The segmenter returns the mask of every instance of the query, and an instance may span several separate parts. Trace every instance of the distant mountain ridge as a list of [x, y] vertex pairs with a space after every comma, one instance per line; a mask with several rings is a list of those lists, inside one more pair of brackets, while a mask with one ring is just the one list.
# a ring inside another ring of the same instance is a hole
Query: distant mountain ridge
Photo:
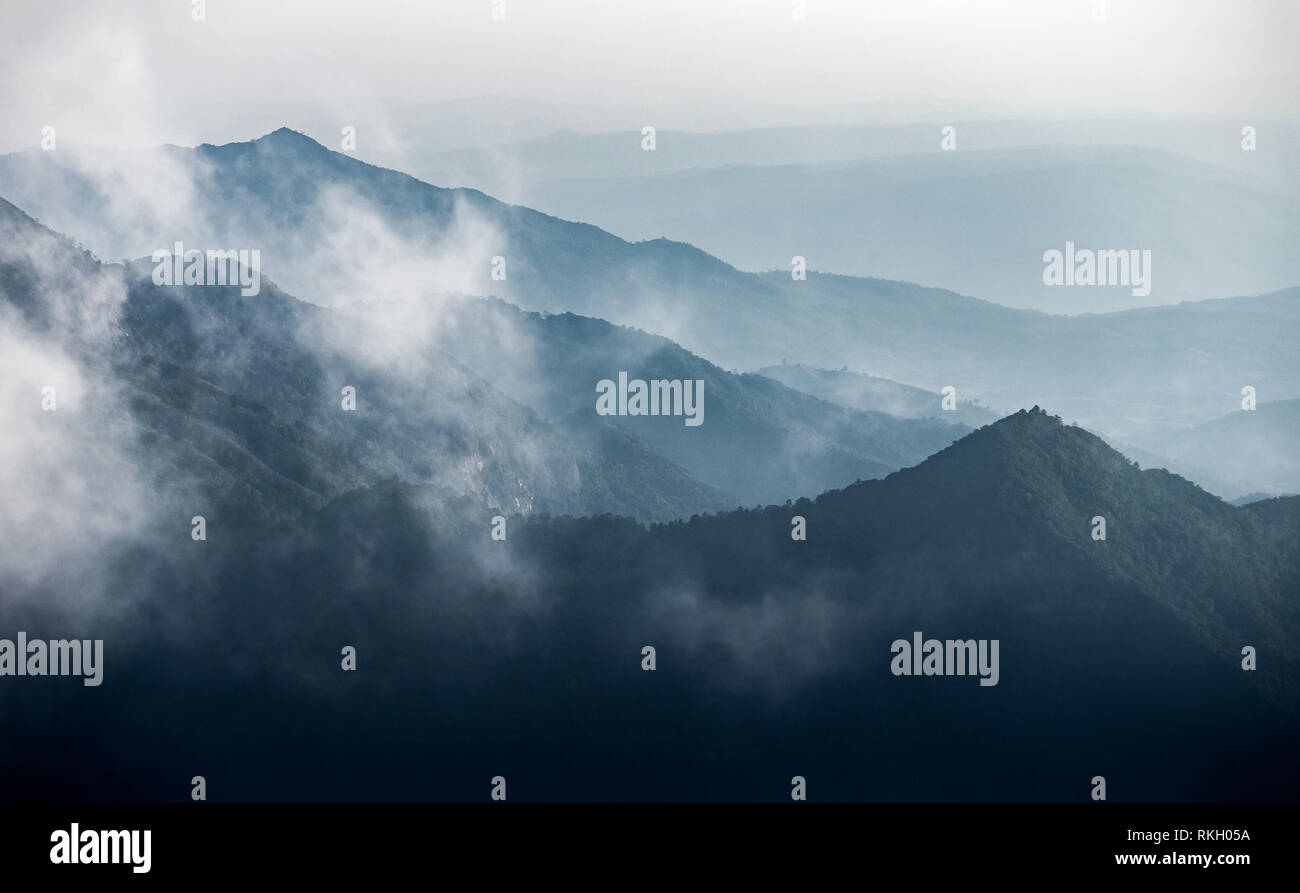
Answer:
[[[437, 291], [495, 295], [530, 310], [570, 311], [658, 333], [726, 368], [760, 368], [782, 359], [829, 369], [844, 366], [934, 391], [952, 385], [960, 398], [1006, 407], [1041, 403], [1108, 435], [1128, 435], [1161, 424], [1190, 425], [1218, 416], [1247, 379], [1271, 399], [1297, 398], [1294, 345], [1300, 337], [1299, 288], [1262, 296], [1068, 318], [1018, 311], [944, 291], [877, 279], [859, 279], [822, 273], [814, 251], [806, 281], [793, 281], [789, 272], [744, 273], [690, 245], [664, 240], [631, 244], [599, 229], [498, 202], [477, 191], [441, 189], [329, 150], [293, 131], [282, 129], [252, 142], [128, 153], [24, 153], [0, 157], [0, 191], [53, 226], [84, 241], [104, 257], [138, 256], [182, 238], [192, 245], [260, 247], [267, 272], [291, 291], [328, 303]], [[178, 184], [171, 201], [153, 201], [160, 179]]]
[[878, 411], [905, 418], [950, 418], [954, 421], [976, 427], [996, 420], [997, 415], [989, 409], [967, 401], [960, 401], [952, 411], [942, 409], [942, 395], [874, 376], [843, 370], [826, 370], [795, 364], [783, 364], [758, 368], [757, 373], [781, 382], [790, 387], [840, 405], [867, 411]]
[[1169, 458], [1175, 464], [1208, 469], [1236, 491], [1233, 496], [1259, 491], [1277, 494], [1300, 492], [1300, 400], [1271, 400], [1261, 402], [1252, 410], [1238, 410], [1185, 431], [1154, 433], [1141, 440], [1140, 445]]
[[[663, 175], [583, 176], [546, 183], [526, 182], [516, 200], [566, 218], [588, 221], [631, 240], [664, 237], [690, 243], [745, 270], [788, 270], [792, 255], [804, 256], [819, 271], [922, 283], [992, 300], [1004, 305], [1064, 314], [1103, 312], [1245, 293], [1263, 293], [1300, 284], [1300, 261], [1292, 261], [1287, 246], [1300, 238], [1300, 196], [1257, 176], [1160, 150], [1120, 146], [1024, 146], [992, 150], [964, 149], [836, 163], [691, 169]], [[1082, 249], [1141, 249], [1151, 252], [1151, 278], [1138, 290], [1129, 284], [1068, 288], [1043, 284], [1043, 252], [1064, 249], [1068, 241]]]
[[[586, 430], [601, 422], [617, 425], [656, 449], [697, 478], [748, 505], [777, 503], [883, 475], [917, 462], [965, 434], [969, 428], [947, 418], [903, 418], [831, 404], [762, 376], [729, 373], [664, 338], [579, 315], [529, 313], [499, 300], [445, 298], [352, 304], [339, 309], [406, 332], [428, 331], [429, 342], [568, 431]], [[702, 425], [691, 427], [674, 417], [619, 415], [600, 417], [596, 414], [597, 381], [615, 381], [622, 372], [630, 379], [702, 382]]]
[[656, 152], [641, 152], [639, 126], [618, 132], [560, 132], [509, 141], [486, 141], [478, 147], [428, 151], [422, 146], [396, 152], [380, 151], [383, 165], [407, 170], [424, 181], [477, 188], [514, 203], [531, 204], [527, 191], [572, 178], [616, 180], [637, 175], [660, 177], [692, 170], [701, 171], [733, 167], [766, 167], [853, 164], [884, 157], [942, 153], [943, 125], [955, 127], [957, 153], [1062, 146], [1084, 151], [1119, 147], [1155, 150], [1192, 158], [1272, 180], [1283, 190], [1299, 187], [1295, 172], [1300, 155], [1300, 129], [1293, 122], [1269, 121], [1270, 140], [1251, 153], [1242, 153], [1238, 138], [1240, 126], [1236, 121], [1184, 121], [1143, 118], [1066, 120], [963, 120], [943, 114], [928, 123], [900, 125], [827, 125], [781, 126], [708, 132], [658, 128]]

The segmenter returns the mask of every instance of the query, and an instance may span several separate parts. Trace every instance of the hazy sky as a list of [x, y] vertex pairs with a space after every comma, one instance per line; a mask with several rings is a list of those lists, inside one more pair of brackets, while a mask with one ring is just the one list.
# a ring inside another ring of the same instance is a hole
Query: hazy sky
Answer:
[[[509, 97], [548, 103], [528, 113], [562, 129], [614, 128], [652, 116], [660, 126], [706, 129], [818, 120], [866, 123], [874, 116], [934, 120], [936, 108], [963, 118], [1131, 110], [1166, 115], [1296, 118], [1300, 99], [1300, 2], [1258, 0], [899, 0], [806, 0], [806, 18], [796, 21], [793, 0], [368, 0], [364, 2], [206, 0], [206, 21], [192, 20], [193, 0], [138, 0], [120, 3], [43, 0], [2, 5], [0, 23], [0, 152], [37, 144], [42, 126], [56, 125], [61, 140], [129, 145], [243, 140], [283, 125], [365, 121], [399, 139], [415, 105], [481, 97]], [[468, 116], [521, 116], [525, 106], [479, 101], [458, 106], [457, 127]]]

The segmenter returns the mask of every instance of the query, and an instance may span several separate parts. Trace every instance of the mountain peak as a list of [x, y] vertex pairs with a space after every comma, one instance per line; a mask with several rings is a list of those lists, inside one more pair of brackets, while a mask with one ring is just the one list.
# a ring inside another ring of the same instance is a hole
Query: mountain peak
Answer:
[[1118, 486], [1136, 486], [1138, 471], [1128, 459], [1088, 430], [1064, 424], [1061, 419], [1036, 406], [1030, 409], [1022, 409], [975, 430], [913, 467], [896, 473], [904, 480], [941, 480], [940, 490], [949, 494], [966, 493], [969, 498], [994, 502], [993, 492], [1039, 493], [1043, 504], [1053, 503], [1060, 492], [1109, 491]]
[[1044, 409], [1036, 405], [1029, 409], [1022, 409], [999, 420], [996, 424], [1004, 424], [1035, 425], [1044, 429], [1063, 426], [1060, 415], [1051, 415]]
[[328, 151], [324, 146], [309, 136], [302, 132], [294, 130], [286, 126], [283, 126], [251, 142], [257, 145], [269, 145], [279, 147], [293, 148], [299, 150]]
[[[1021, 409], [991, 423], [962, 439], [999, 445], [1000, 450], [1010, 449], [1017, 453], [1030, 448], [1037, 451], [1047, 447], [1051, 453], [1064, 449], [1075, 454], [1076, 459], [1081, 457], [1080, 451], [1107, 462], [1117, 462], [1125, 466], [1130, 465], [1129, 461], [1100, 438], [1084, 429], [1064, 424], [1060, 416], [1049, 414], [1046, 410], [1036, 405], [1029, 409]], [[953, 448], [960, 446], [963, 441], [958, 441]], [[1018, 460], [1026, 457], [1019, 454]]]
[[304, 133], [292, 129], [287, 126], [281, 126], [281, 127], [253, 141], [256, 142], [266, 141], [283, 142], [307, 142], [316, 145], [320, 144]]
[[211, 152], [215, 150], [246, 150], [250, 148], [270, 148], [279, 151], [290, 151], [302, 153], [328, 153], [327, 148], [306, 134], [292, 129], [285, 125], [275, 130], [250, 140], [239, 142], [232, 142], [220, 145], [204, 144], [197, 148]]

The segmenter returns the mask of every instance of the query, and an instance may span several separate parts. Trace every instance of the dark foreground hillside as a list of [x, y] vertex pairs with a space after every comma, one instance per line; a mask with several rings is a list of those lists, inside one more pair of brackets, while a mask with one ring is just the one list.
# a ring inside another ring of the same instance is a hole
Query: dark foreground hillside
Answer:
[[[209, 799], [487, 799], [492, 776], [508, 779], [510, 800], [788, 799], [792, 775], [805, 776], [811, 800], [1088, 800], [1093, 776], [1105, 776], [1109, 800], [1295, 799], [1300, 793], [1296, 767], [1300, 497], [1233, 507], [1164, 471], [1141, 471], [1092, 435], [1034, 409], [980, 429], [916, 467], [795, 504], [698, 518], [650, 528], [620, 518], [508, 518], [506, 541], [491, 540], [491, 515], [467, 497], [393, 482], [343, 493], [291, 528], [226, 517], [201, 544], [180, 533], [168, 549], [142, 545], [99, 568], [109, 604], [94, 625], [63, 615], [54, 628], [39, 601], [9, 615], [32, 635], [104, 637], [105, 683], [90, 689], [71, 679], [33, 679], [0, 688], [9, 733], [0, 742], [5, 799], [188, 799], [192, 776], [205, 776]], [[976, 676], [893, 676], [891, 642], [917, 632], [936, 638], [999, 640], [999, 683], [983, 687]], [[357, 671], [340, 669], [340, 649], [357, 648]], [[1258, 670], [1242, 671], [1240, 650], [1257, 648]], [[806, 519], [807, 541], [790, 539], [793, 515]], [[1106, 541], [1091, 538], [1093, 516], [1107, 518]], [[645, 645], [656, 648], [656, 670], [641, 669]]]

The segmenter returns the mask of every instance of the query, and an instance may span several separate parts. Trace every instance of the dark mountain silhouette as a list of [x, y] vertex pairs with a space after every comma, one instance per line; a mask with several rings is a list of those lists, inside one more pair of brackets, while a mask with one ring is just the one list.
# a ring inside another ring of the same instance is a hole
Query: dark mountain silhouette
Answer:
[[[5, 708], [27, 718], [29, 734], [0, 743], [9, 797], [84, 798], [83, 775], [94, 772], [99, 797], [184, 800], [190, 776], [202, 767], [213, 799], [483, 799], [491, 776], [505, 775], [512, 799], [784, 799], [793, 773], [805, 776], [818, 799], [1087, 800], [1093, 775], [1105, 775], [1112, 800], [1292, 799], [1300, 790], [1295, 764], [1300, 498], [1278, 499], [1236, 509], [1164, 471], [1140, 471], [1096, 437], [1033, 409], [973, 432], [916, 467], [797, 503], [647, 527], [619, 518], [511, 518], [507, 541], [491, 542], [487, 514], [470, 499], [393, 482], [355, 490], [333, 499], [292, 532], [243, 525], [206, 551], [113, 567], [115, 585], [139, 587], [161, 606], [182, 580], [200, 627], [164, 636], [155, 609], [132, 613], [130, 626], [111, 628], [113, 684], [88, 697], [80, 686], [6, 687]], [[890, 643], [920, 630], [926, 637], [999, 640], [999, 684], [984, 688], [971, 676], [894, 676]], [[343, 644], [357, 648], [358, 672], [338, 670]], [[1104, 543], [1089, 536], [1094, 513], [1109, 519]], [[1258, 649], [1258, 671], [1239, 668], [1244, 645]], [[807, 518], [807, 541], [789, 537], [794, 514]], [[640, 669], [645, 645], [656, 648], [656, 672]]]

